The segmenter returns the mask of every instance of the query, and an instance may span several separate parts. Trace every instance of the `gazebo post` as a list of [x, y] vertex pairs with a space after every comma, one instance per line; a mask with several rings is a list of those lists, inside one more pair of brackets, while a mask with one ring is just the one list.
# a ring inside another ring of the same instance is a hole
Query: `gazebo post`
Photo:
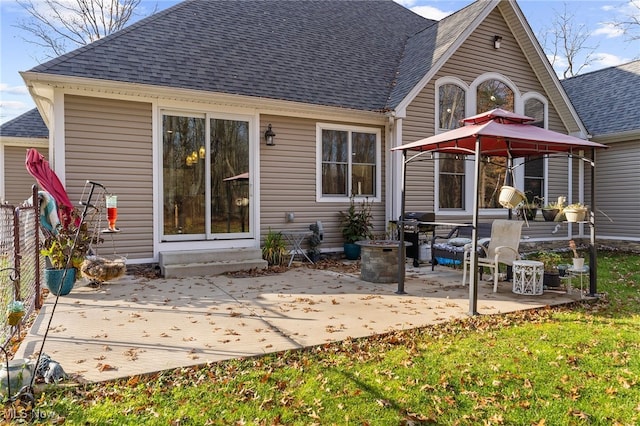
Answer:
[[405, 194], [406, 164], [406, 156], [407, 150], [403, 150], [402, 153], [401, 184], [401, 204], [400, 206], [401, 210], [399, 219], [397, 223], [399, 228], [399, 236], [398, 261], [398, 268], [397, 272], [398, 284], [396, 294], [407, 294], [404, 290], [404, 284], [406, 263], [405, 258], [404, 230], [404, 226]]
[[596, 175], [595, 166], [596, 153], [595, 148], [591, 148], [591, 159], [590, 163], [591, 167], [591, 179], [590, 183], [591, 199], [591, 208], [589, 214], [590, 240], [589, 252], [590, 256], [589, 261], [589, 296], [595, 297], [597, 294], [597, 250], [595, 238], [595, 213], [596, 207], [595, 184]]
[[477, 271], [478, 257], [477, 247], [478, 239], [479, 193], [480, 172], [481, 152], [481, 140], [480, 135], [477, 135], [475, 144], [474, 183], [474, 196], [472, 230], [472, 250], [470, 256], [470, 269], [469, 298], [469, 315], [473, 316], [478, 314], [477, 310], [478, 288], [478, 269]]

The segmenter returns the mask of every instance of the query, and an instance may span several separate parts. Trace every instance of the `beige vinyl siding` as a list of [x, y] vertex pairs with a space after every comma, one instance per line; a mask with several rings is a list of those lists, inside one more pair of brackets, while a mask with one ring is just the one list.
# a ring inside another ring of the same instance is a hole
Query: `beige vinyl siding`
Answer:
[[[638, 239], [640, 235], [640, 172], [637, 167], [640, 163], [640, 140], [612, 143], [607, 150], [599, 150], [596, 154], [596, 229], [598, 238], [607, 238]], [[609, 218], [602, 213], [603, 211]]]
[[[16, 206], [20, 204], [31, 196], [31, 189], [32, 185], [37, 183], [35, 179], [27, 172], [25, 165], [26, 154], [28, 147], [24, 146], [8, 146], [4, 145], [4, 178], [5, 201], [10, 204]], [[48, 158], [48, 149], [45, 147], [35, 147], [45, 158]]]
[[[564, 126], [548, 95], [532, 69], [515, 38], [511, 33], [499, 10], [495, 9], [486, 19], [468, 38], [443, 66], [407, 108], [407, 117], [403, 122], [403, 143], [409, 143], [435, 134], [435, 82], [441, 77], [457, 77], [469, 86], [481, 75], [487, 73], [497, 73], [503, 75], [516, 85], [521, 95], [531, 92], [536, 92], [548, 98], [548, 128], [566, 134], [567, 130]], [[406, 198], [407, 210], [434, 210], [435, 188], [434, 161], [424, 161], [419, 163], [409, 165], [407, 172]], [[567, 194], [567, 157], [550, 158], [548, 176], [549, 194], [555, 197]], [[523, 228], [523, 234], [535, 238], [555, 238], [550, 233], [549, 224], [532, 223], [530, 227]], [[462, 222], [466, 219], [440, 212], [437, 220]], [[493, 48], [493, 35], [503, 36], [502, 46], [499, 50]], [[482, 214], [481, 221], [489, 221], [507, 214], [506, 209], [503, 215], [490, 215]], [[475, 112], [475, 106], [467, 106], [467, 110]]]
[[[117, 253], [131, 259], [153, 257], [152, 117], [151, 104], [145, 103], [65, 95], [66, 188], [73, 203], [80, 201], [83, 188], [86, 180], [96, 181], [106, 186], [108, 191], [118, 196], [118, 218], [117, 225], [122, 231], [113, 237]], [[98, 248], [100, 254], [114, 254], [110, 240]], [[106, 220], [106, 212], [103, 212], [103, 225]]]
[[[268, 231], [295, 230], [307, 230], [309, 225], [319, 220], [323, 222], [324, 236], [320, 249], [342, 248], [343, 240], [339, 226], [339, 211], [347, 210], [349, 203], [347, 198], [344, 203], [316, 202], [316, 120], [292, 118], [279, 116], [262, 116], [260, 128], [262, 135], [270, 122], [276, 135], [276, 146], [266, 146], [263, 140], [260, 144], [260, 182], [261, 226], [262, 238]], [[381, 202], [373, 204], [374, 231], [378, 233], [385, 231], [384, 157], [387, 149], [384, 142], [384, 128], [379, 126], [382, 136], [381, 164], [382, 184]], [[293, 212], [296, 220], [292, 223], [285, 222], [285, 212]], [[369, 127], [374, 128], [374, 126], [340, 122], [336, 124]]]

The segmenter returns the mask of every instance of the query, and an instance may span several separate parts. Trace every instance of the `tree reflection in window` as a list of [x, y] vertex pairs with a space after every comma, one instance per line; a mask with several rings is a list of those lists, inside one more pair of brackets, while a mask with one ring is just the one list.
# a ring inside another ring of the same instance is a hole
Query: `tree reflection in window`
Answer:
[[514, 92], [504, 83], [495, 79], [490, 79], [479, 84], [477, 88], [477, 114], [498, 108], [513, 112], [514, 110]]
[[361, 196], [376, 196], [378, 136], [374, 133], [344, 130], [322, 129], [322, 195], [346, 196], [354, 195]]
[[528, 99], [525, 104], [524, 114], [529, 117], [534, 118], [535, 121], [528, 123], [541, 128], [545, 127], [544, 117], [545, 115], [545, 104], [541, 101], [537, 99]]
[[461, 125], [460, 121], [464, 118], [465, 110], [465, 90], [454, 84], [444, 84], [439, 87], [439, 129], [454, 129], [460, 127]]
[[463, 156], [458, 156], [451, 154], [440, 153], [439, 158], [439, 204], [441, 209], [464, 209], [464, 181], [465, 161]]

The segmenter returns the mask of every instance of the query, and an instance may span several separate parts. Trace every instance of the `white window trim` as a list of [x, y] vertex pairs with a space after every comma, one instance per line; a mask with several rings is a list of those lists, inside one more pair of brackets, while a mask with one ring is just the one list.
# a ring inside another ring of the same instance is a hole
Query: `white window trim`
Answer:
[[537, 92], [528, 92], [524, 94], [523, 93], [521, 102], [522, 104], [522, 114], [524, 115], [525, 105], [528, 100], [534, 99], [539, 101], [543, 103], [544, 107], [544, 115], [543, 113], [544, 120], [544, 124], [543, 128], [548, 130], [548, 100], [544, 96]]
[[444, 85], [451, 84], [458, 86], [465, 91], [465, 116], [467, 116], [466, 112], [468, 107], [469, 87], [465, 82], [460, 79], [456, 77], [450, 77], [446, 76], [438, 79], [435, 83], [435, 100], [434, 129], [436, 129], [436, 134], [443, 132], [448, 131], [448, 129], [439, 129], [439, 115], [440, 111], [439, 106], [439, 88]]
[[514, 93], [514, 112], [518, 114], [522, 114], [523, 106], [520, 92], [515, 84], [507, 77], [501, 74], [493, 72], [489, 72], [481, 75], [476, 78], [469, 87], [467, 102], [467, 116], [477, 115], [477, 87], [485, 81], [495, 79], [507, 85]]
[[[434, 175], [435, 191], [434, 196], [435, 212], [454, 216], [457, 215], [466, 215], [470, 209], [468, 197], [469, 191], [467, 187], [467, 177], [473, 168], [469, 169], [469, 162], [465, 161], [465, 184], [463, 205], [466, 207], [463, 209], [441, 209], [439, 203], [439, 192], [440, 182], [439, 178], [440, 174], [439, 169], [439, 153], [435, 153], [434, 158]], [[436, 135], [450, 130], [446, 129], [439, 129], [439, 89], [441, 85], [452, 84], [457, 85], [465, 91], [465, 117], [468, 116], [469, 104], [468, 106], [470, 88], [466, 83], [457, 77], [447, 76], [438, 79], [435, 83], [435, 102], [434, 127]]]
[[[353, 199], [357, 202], [367, 200], [371, 202], [381, 202], [381, 170], [382, 166], [381, 147], [381, 129], [373, 127], [353, 126], [328, 123], [316, 123], [316, 202], [342, 202], [347, 203], [351, 201], [349, 195], [341, 196], [323, 196], [322, 191], [322, 130], [332, 130], [352, 132], [372, 133], [376, 135], [376, 164], [375, 187], [375, 196], [354, 196]], [[350, 183], [351, 173], [351, 156], [349, 161], [347, 177]]]
[[[249, 214], [249, 233], [226, 234], [225, 238], [210, 239], [209, 233], [202, 234], [176, 235], [163, 235], [164, 225], [162, 214], [158, 212], [156, 231], [157, 245], [155, 250], [164, 250], [168, 249], [177, 250], [197, 249], [226, 248], [231, 240], [237, 247], [251, 246], [250, 242], [257, 237], [259, 240], [259, 231], [256, 227], [258, 220], [256, 212], [259, 208], [254, 201], [256, 199], [253, 188], [256, 173], [250, 173], [249, 182], [249, 194], [252, 210]], [[250, 154], [249, 163], [250, 170], [254, 167], [255, 157], [252, 153], [260, 140], [256, 117], [249, 114], [220, 112], [214, 109], [206, 109], [184, 108], [168, 106], [158, 106], [157, 111], [158, 126], [157, 131], [157, 145], [158, 153], [155, 166], [157, 170], [154, 175], [158, 184], [158, 196], [156, 201], [156, 210], [161, 213], [164, 209], [162, 192], [163, 184], [162, 162], [163, 138], [163, 115], [172, 115], [197, 118], [202, 118], [206, 121], [205, 141], [210, 141], [209, 119], [220, 119], [244, 121], [249, 122], [249, 150]], [[210, 187], [206, 188], [205, 200], [210, 200]], [[206, 170], [205, 182], [210, 180], [210, 170]], [[209, 143], [205, 142], [205, 146], [209, 156]], [[206, 207], [208, 202], [204, 202]]]

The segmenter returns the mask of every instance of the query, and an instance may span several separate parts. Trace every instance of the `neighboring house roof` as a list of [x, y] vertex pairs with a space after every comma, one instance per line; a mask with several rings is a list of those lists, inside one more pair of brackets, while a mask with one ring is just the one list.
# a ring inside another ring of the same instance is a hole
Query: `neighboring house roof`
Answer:
[[1, 125], [0, 126], [0, 136], [5, 137], [36, 138], [49, 138], [49, 131], [37, 109], [35, 108]]
[[[391, 108], [408, 93], [416, 79], [434, 62], [436, 22], [423, 18], [393, 1], [343, 0], [272, 1], [256, 0], [189, 0], [136, 23], [125, 29], [32, 69], [31, 72], [117, 81], [253, 96], [370, 111], [381, 111]], [[417, 34], [416, 40], [407, 45], [410, 52], [402, 58], [407, 40]], [[434, 27], [433, 31], [420, 33], [428, 27]]]
[[590, 134], [597, 136], [632, 131], [640, 129], [638, 121], [640, 114], [640, 59], [629, 63], [600, 70], [576, 76], [562, 81], [563, 86], [575, 108]]

